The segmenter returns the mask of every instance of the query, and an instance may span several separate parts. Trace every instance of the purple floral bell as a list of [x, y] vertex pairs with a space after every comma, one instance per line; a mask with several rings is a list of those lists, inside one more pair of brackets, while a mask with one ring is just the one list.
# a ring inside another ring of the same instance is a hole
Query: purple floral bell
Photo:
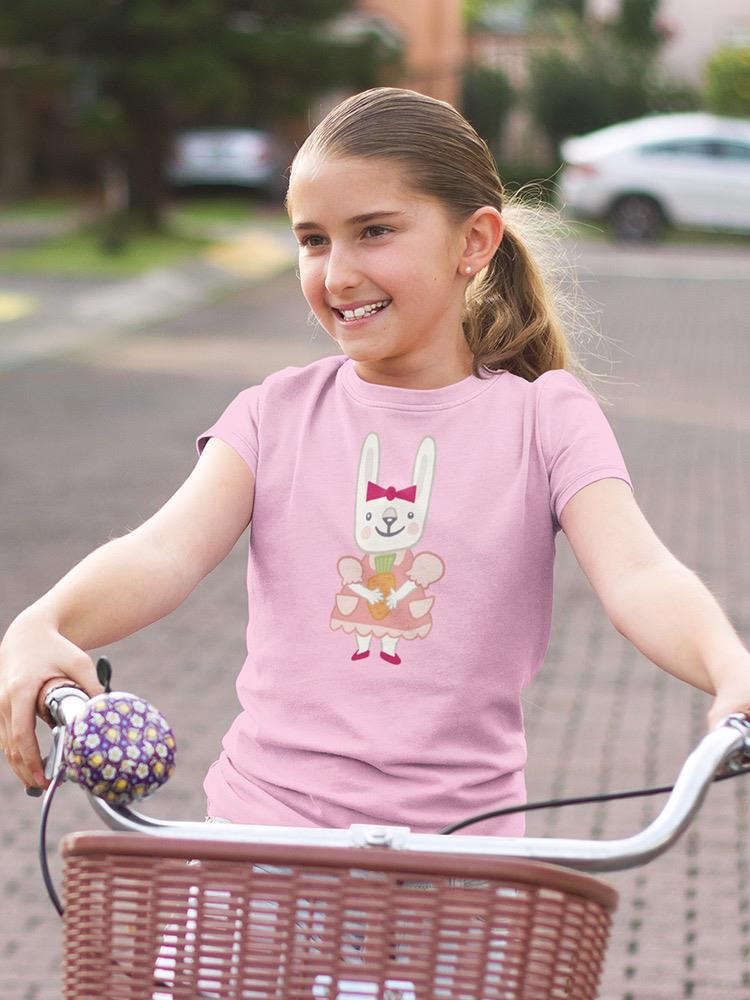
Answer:
[[158, 710], [144, 700], [126, 692], [112, 692], [93, 697], [68, 731], [65, 748], [66, 776], [109, 804], [122, 806], [147, 797], [168, 780], [174, 769], [176, 743], [172, 729]]

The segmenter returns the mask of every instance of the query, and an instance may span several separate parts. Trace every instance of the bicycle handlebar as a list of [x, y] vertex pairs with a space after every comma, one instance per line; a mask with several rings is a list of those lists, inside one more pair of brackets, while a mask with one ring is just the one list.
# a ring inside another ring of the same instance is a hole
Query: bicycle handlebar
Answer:
[[[714, 777], [721, 771], [735, 769], [750, 757], [750, 722], [744, 715], [733, 715], [726, 718], [702, 739], [686, 760], [666, 804], [653, 822], [640, 832], [627, 838], [605, 841], [545, 838], [515, 838], [479, 835], [449, 835], [412, 833], [408, 827], [354, 824], [347, 829], [304, 828], [157, 820], [143, 815], [126, 806], [114, 806], [88, 793], [95, 812], [112, 830], [194, 840], [332, 847], [384, 847], [396, 850], [522, 858], [549, 862], [581, 871], [598, 872], [621, 870], [645, 864], [669, 848], [685, 830], [699, 808]], [[44, 698], [44, 709], [61, 728], [82, 713], [87, 696], [78, 689], [65, 685], [50, 690]], [[56, 746], [62, 743], [62, 729], [56, 729]]]
[[37, 698], [37, 713], [41, 719], [51, 725], [68, 725], [80, 715], [83, 707], [89, 699], [89, 695], [79, 687], [68, 680], [61, 677], [49, 679], [41, 689]]

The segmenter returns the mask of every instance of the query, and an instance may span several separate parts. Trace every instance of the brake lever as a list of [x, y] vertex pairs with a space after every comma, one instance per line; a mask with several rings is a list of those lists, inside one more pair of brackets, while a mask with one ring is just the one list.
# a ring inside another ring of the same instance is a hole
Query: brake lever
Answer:
[[[52, 747], [50, 752], [43, 760], [45, 780], [51, 781], [62, 762], [65, 741], [66, 725], [72, 718], [70, 708], [64, 714], [60, 708], [64, 701], [72, 697], [78, 701], [74, 708], [77, 713], [89, 700], [88, 694], [64, 678], [53, 678], [41, 689], [37, 703], [37, 715], [52, 728]], [[27, 796], [37, 798], [44, 796], [45, 789], [35, 786], [25, 788]], [[68, 700], [67, 705], [72, 704]]]
[[735, 729], [740, 732], [744, 740], [744, 747], [725, 763], [724, 773], [730, 772], [735, 773], [743, 770], [750, 761], [750, 717], [742, 713], [734, 713], [722, 718], [715, 728], [725, 726]]

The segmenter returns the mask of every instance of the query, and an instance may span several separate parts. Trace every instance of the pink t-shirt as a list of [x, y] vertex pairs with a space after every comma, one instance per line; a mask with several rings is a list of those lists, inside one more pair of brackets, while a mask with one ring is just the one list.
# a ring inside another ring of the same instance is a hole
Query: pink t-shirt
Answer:
[[[504, 371], [433, 390], [400, 389], [364, 382], [348, 359], [331, 356], [304, 368], [289, 368], [240, 393], [213, 427], [199, 438], [199, 448], [211, 435], [226, 441], [246, 461], [256, 481], [247, 578], [249, 603], [248, 656], [236, 683], [241, 708], [205, 781], [209, 814], [247, 823], [344, 827], [354, 822], [408, 825], [416, 832], [434, 832], [460, 818], [523, 801], [526, 753], [520, 695], [543, 661], [550, 633], [555, 536], [563, 507], [581, 487], [610, 476], [630, 482], [618, 445], [597, 402], [569, 372], [550, 371], [531, 383]], [[465, 833], [522, 834], [522, 815], [472, 825]]]

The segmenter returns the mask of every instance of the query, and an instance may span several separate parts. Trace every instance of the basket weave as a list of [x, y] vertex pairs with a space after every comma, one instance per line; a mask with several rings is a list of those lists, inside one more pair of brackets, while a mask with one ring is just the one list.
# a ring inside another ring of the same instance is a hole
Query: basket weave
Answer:
[[65, 861], [65, 1000], [194, 1000], [201, 997], [240, 1000], [320, 998], [324, 1000], [595, 1000], [617, 893], [595, 879], [546, 864], [513, 859], [394, 851], [378, 848], [335, 848], [211, 843], [101, 832], [69, 836], [61, 845]]

